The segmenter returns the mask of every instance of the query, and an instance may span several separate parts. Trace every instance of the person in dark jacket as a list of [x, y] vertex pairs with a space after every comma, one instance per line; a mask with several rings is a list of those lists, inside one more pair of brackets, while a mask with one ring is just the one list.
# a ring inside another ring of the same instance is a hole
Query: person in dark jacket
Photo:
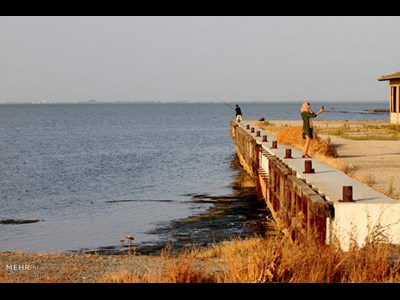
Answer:
[[236, 115], [236, 122], [239, 123], [242, 121], [242, 114], [241, 109], [236, 103], [236, 109], [235, 107]]
[[314, 138], [313, 133], [313, 125], [312, 118], [318, 117], [317, 116], [324, 111], [323, 105], [321, 108], [317, 113], [314, 113], [311, 109], [310, 105], [307, 101], [302, 104], [301, 111], [301, 115], [303, 122], [303, 136], [305, 139], [305, 143], [303, 149], [303, 153], [302, 158], [312, 158], [308, 155], [308, 151], [311, 140]]

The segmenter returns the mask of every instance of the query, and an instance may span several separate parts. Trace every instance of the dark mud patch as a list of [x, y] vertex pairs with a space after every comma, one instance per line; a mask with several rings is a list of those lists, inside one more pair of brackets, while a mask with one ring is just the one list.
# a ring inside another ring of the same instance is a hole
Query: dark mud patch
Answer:
[[[256, 190], [253, 188], [233, 187], [234, 195], [212, 196], [207, 194], [197, 195], [192, 195], [192, 199], [188, 202], [203, 203], [210, 203], [214, 204], [204, 213], [190, 216], [186, 218], [175, 220], [152, 231], [147, 234], [153, 234], [162, 238], [158, 243], [151, 242], [136, 244], [133, 240], [133, 244], [138, 246], [136, 255], [160, 255], [164, 249], [168, 249], [173, 252], [194, 248], [204, 247], [234, 238], [244, 238], [252, 236], [259, 236], [264, 237], [268, 235], [272, 235], [276, 233], [270, 212], [266, 204], [258, 199]], [[80, 253], [96, 253], [105, 255], [126, 254], [128, 251], [128, 247], [125, 243], [124, 246], [108, 246], [95, 249], [81, 249]]]
[[276, 234], [274, 224], [271, 213], [264, 201], [259, 201], [254, 181], [242, 168], [236, 156], [233, 156], [231, 162], [231, 168], [238, 171], [230, 184], [232, 191], [230, 195], [211, 195], [207, 193], [197, 194], [187, 194], [193, 203], [212, 203], [214, 204], [204, 213], [173, 221], [166, 225], [158, 228], [150, 233], [162, 236], [163, 242], [159, 243], [156, 247], [147, 247], [143, 245], [139, 248], [140, 252], [146, 254], [158, 254], [167, 247], [170, 249], [178, 251], [185, 249], [204, 247], [234, 238], [244, 238], [252, 236], [259, 236], [264, 237]]
[[[187, 202], [196, 203], [209, 203], [214, 204], [209, 207], [205, 213], [193, 215], [183, 219], [175, 220], [159, 227], [148, 233], [161, 237], [161, 241], [156, 243], [152, 242], [147, 243], [133, 244], [138, 246], [137, 255], [160, 255], [163, 250], [167, 249], [174, 252], [194, 248], [205, 247], [235, 238], [244, 238], [252, 236], [259, 236], [264, 237], [276, 234], [276, 232], [271, 214], [265, 202], [258, 200], [255, 184], [247, 173], [242, 169], [236, 156], [231, 159], [231, 167], [238, 171], [230, 184], [231, 188], [231, 193], [227, 195], [211, 195], [207, 193], [201, 193], [197, 194], [193, 193], [183, 195], [190, 198]], [[82, 249], [80, 253], [97, 253], [106, 255], [113, 254], [126, 254], [128, 250], [127, 245], [121, 246], [102, 247], [95, 250], [91, 249]]]
[[150, 233], [161, 235], [164, 239], [164, 244], [173, 250], [177, 250], [188, 249], [194, 247], [204, 247], [234, 238], [243, 238], [251, 236], [260, 236], [265, 237], [270, 229], [270, 221], [271, 215], [265, 203], [258, 201], [256, 192], [251, 188], [246, 188], [240, 190], [240, 197], [234, 197], [227, 199], [227, 197], [216, 197], [213, 200], [214, 204], [205, 214], [194, 215], [187, 218], [173, 221], [166, 226], [157, 229]]
[[133, 202], [151, 202], [149, 201], [156, 202], [168, 202], [166, 203], [172, 202], [176, 202], [176, 200], [157, 200], [139, 199], [124, 199], [120, 200], [107, 200], [104, 202], [109, 203], [116, 203]]
[[36, 223], [41, 221], [37, 219], [26, 220], [20, 219], [3, 219], [5, 220], [0, 220], [0, 224], [8, 225], [27, 224]]
[[[192, 201], [198, 203], [212, 203], [214, 204], [204, 213], [173, 221], [147, 233], [152, 234], [162, 237], [160, 241], [156, 243], [144, 243], [136, 244], [133, 240], [133, 244], [138, 246], [136, 255], [160, 255], [164, 249], [174, 252], [194, 248], [204, 247], [234, 238], [244, 238], [252, 236], [260, 236], [264, 237], [274, 231], [271, 220], [271, 214], [265, 203], [258, 201], [257, 194], [254, 188], [237, 188], [235, 196], [217, 196], [203, 195], [200, 198], [193, 194]], [[124, 254], [128, 253], [128, 247], [125, 243], [124, 246], [108, 246], [95, 249], [81, 249], [80, 253], [96, 253], [105, 255]]]

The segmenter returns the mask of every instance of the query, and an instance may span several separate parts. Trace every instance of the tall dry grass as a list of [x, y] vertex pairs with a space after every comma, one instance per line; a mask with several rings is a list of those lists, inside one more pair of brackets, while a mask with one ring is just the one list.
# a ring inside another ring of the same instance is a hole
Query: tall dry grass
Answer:
[[[174, 257], [164, 256], [164, 265], [161, 272], [149, 272], [143, 275], [136, 274], [128, 270], [118, 273], [105, 276], [100, 282], [135, 282], [158, 283], [162, 282], [177, 283], [385, 283], [400, 282], [400, 261], [391, 259], [392, 245], [380, 243], [369, 243], [363, 248], [353, 247], [350, 251], [344, 252], [334, 245], [321, 245], [310, 239], [294, 243], [279, 234], [273, 238], [267, 239], [257, 237], [242, 239], [235, 239], [203, 249], [186, 252]], [[216, 272], [214, 261], [218, 261], [219, 267]]]
[[132, 270], [126, 269], [121, 271], [109, 273], [99, 280], [100, 283], [208, 283], [219, 282], [212, 272], [207, 272], [202, 268], [196, 267], [196, 259], [184, 252], [180, 254], [168, 255], [161, 254], [162, 262], [143, 273], [136, 270]]
[[[283, 127], [276, 135], [277, 139], [280, 144], [283, 144], [296, 147], [297, 148], [302, 149], [304, 144], [304, 140], [302, 137], [302, 127]], [[327, 157], [331, 157], [336, 158], [338, 157], [337, 151], [334, 146], [319, 137], [315, 132], [314, 137], [311, 141], [309, 150], [311, 155], [321, 154]]]

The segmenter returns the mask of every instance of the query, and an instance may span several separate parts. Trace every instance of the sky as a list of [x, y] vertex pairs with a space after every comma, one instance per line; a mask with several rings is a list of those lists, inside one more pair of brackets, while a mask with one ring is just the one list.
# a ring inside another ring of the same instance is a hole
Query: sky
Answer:
[[0, 102], [12, 103], [41, 101], [70, 102], [95, 100], [101, 102], [117, 101], [202, 102], [230, 101], [235, 102], [260, 101], [264, 102], [305, 101], [343, 102], [366, 101], [389, 101], [389, 81], [377, 81], [378, 77], [400, 71], [400, 16], [0, 16]]

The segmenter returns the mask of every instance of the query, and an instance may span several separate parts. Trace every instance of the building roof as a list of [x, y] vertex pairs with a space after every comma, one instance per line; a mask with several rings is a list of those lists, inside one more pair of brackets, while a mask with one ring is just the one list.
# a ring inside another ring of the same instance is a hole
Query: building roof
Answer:
[[393, 79], [400, 79], [400, 72], [397, 72], [389, 75], [385, 75], [378, 78], [378, 81], [381, 81]]

